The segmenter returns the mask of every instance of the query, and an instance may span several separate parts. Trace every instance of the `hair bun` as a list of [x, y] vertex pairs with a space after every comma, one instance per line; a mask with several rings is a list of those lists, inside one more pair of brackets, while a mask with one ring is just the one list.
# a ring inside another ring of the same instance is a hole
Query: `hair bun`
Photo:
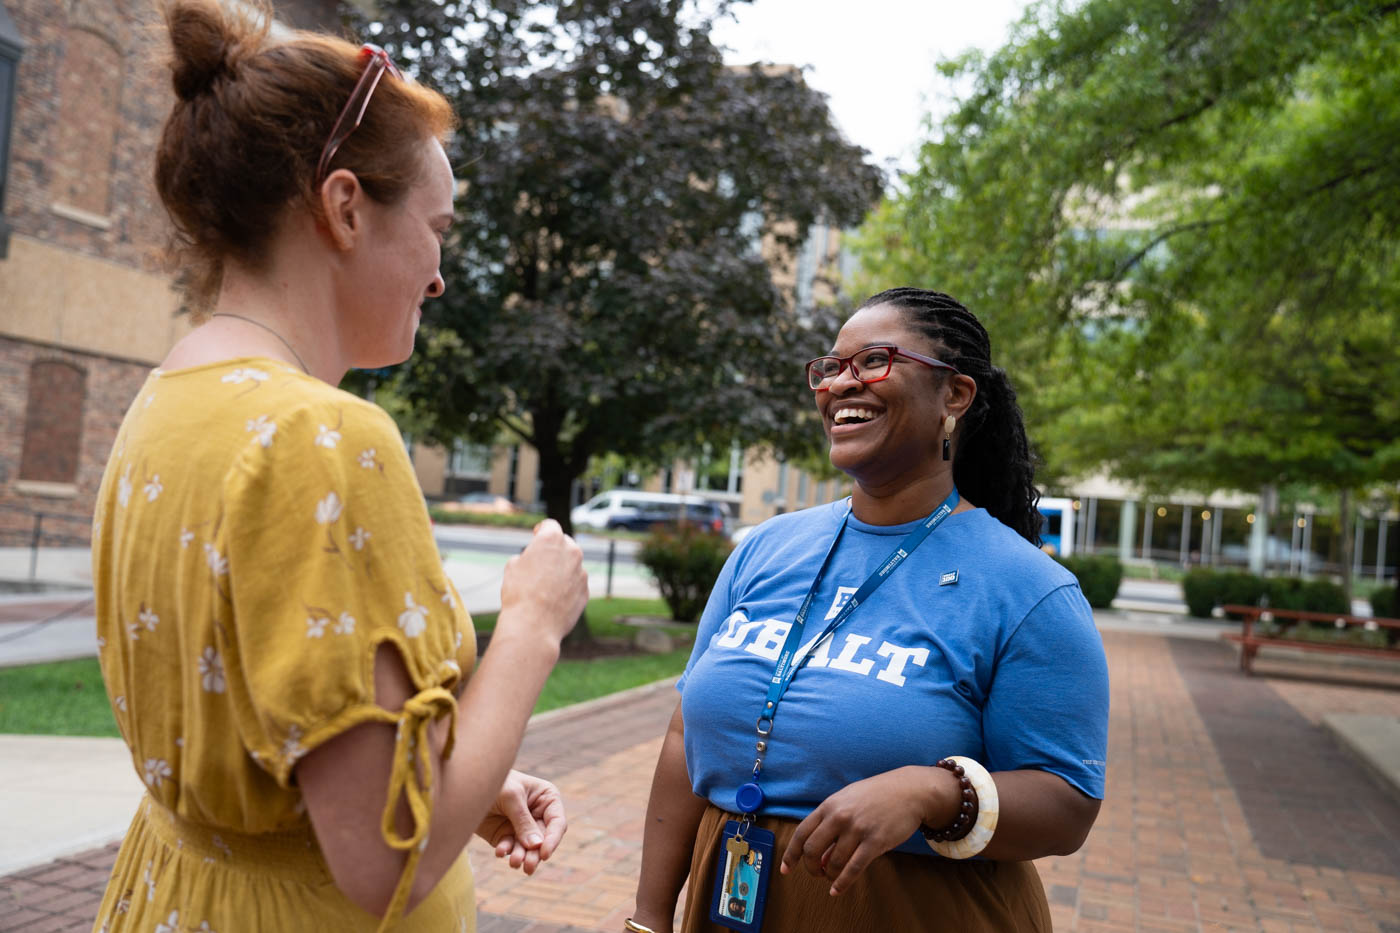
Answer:
[[174, 90], [181, 100], [190, 101], [208, 92], [218, 78], [234, 76], [237, 52], [246, 37], [245, 30], [228, 19], [218, 0], [169, 0], [163, 6], [172, 48], [171, 68]]

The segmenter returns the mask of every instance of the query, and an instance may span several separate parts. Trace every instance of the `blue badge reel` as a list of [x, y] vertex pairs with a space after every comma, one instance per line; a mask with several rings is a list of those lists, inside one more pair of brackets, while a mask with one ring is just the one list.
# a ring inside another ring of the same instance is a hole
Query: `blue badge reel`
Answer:
[[775, 866], [774, 853], [775, 834], [751, 825], [740, 836], [740, 823], [731, 819], [724, 827], [718, 854], [710, 920], [724, 927], [744, 933], [757, 933], [761, 927], [769, 879]]

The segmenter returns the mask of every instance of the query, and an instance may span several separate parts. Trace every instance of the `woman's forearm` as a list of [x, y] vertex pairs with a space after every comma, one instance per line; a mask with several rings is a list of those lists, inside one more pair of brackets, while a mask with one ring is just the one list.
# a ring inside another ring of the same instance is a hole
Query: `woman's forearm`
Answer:
[[435, 797], [429, 844], [421, 860], [410, 905], [427, 894], [450, 868], [488, 812], [516, 758], [523, 733], [544, 684], [558, 656], [558, 645], [543, 637], [530, 634], [495, 636], [459, 702], [453, 755], [440, 765], [435, 784]]
[[1054, 855], [1068, 855], [1080, 849], [1097, 816], [1101, 801], [1085, 795], [1054, 774], [1036, 769], [992, 773], [999, 799], [999, 815], [996, 831], [981, 855], [989, 859], [1023, 861]]
[[677, 899], [688, 874], [697, 827], [706, 805], [704, 799], [696, 796], [692, 791], [686, 767], [681, 707], [678, 702], [658, 758], [648, 805], [634, 920], [660, 933], [671, 930]]

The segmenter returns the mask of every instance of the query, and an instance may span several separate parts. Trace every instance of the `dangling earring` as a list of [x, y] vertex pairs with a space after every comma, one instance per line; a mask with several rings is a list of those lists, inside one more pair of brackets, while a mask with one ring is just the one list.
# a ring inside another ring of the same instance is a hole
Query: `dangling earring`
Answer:
[[942, 446], [942, 458], [945, 462], [951, 459], [951, 436], [957, 421], [956, 417], [949, 414], [944, 421], [945, 436]]

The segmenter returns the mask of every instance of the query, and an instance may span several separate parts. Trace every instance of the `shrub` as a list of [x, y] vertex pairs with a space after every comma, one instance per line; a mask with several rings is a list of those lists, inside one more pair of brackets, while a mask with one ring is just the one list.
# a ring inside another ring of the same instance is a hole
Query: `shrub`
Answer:
[[1400, 609], [1400, 583], [1395, 586], [1380, 588], [1373, 592], [1370, 598], [1370, 602], [1373, 616], [1384, 618], [1397, 618], [1396, 614]]
[[696, 622], [702, 612], [714, 582], [732, 548], [731, 544], [722, 536], [690, 524], [683, 524], [674, 529], [657, 529], [647, 537], [638, 551], [638, 559], [652, 573], [674, 620], [684, 622]]
[[1119, 559], [1106, 555], [1073, 555], [1056, 559], [1077, 577], [1081, 589], [1090, 605], [1095, 608], [1108, 608], [1116, 596], [1123, 577], [1123, 567]]
[[[1218, 605], [1258, 605], [1260, 599], [1267, 591], [1267, 581], [1251, 573], [1243, 572], [1227, 572], [1217, 574], [1216, 591]], [[1228, 613], [1227, 617], [1238, 620], [1238, 614]]]
[[1202, 618], [1209, 618], [1218, 602], [1219, 586], [1219, 574], [1209, 570], [1197, 568], [1188, 572], [1182, 581], [1183, 596], [1191, 616]]

